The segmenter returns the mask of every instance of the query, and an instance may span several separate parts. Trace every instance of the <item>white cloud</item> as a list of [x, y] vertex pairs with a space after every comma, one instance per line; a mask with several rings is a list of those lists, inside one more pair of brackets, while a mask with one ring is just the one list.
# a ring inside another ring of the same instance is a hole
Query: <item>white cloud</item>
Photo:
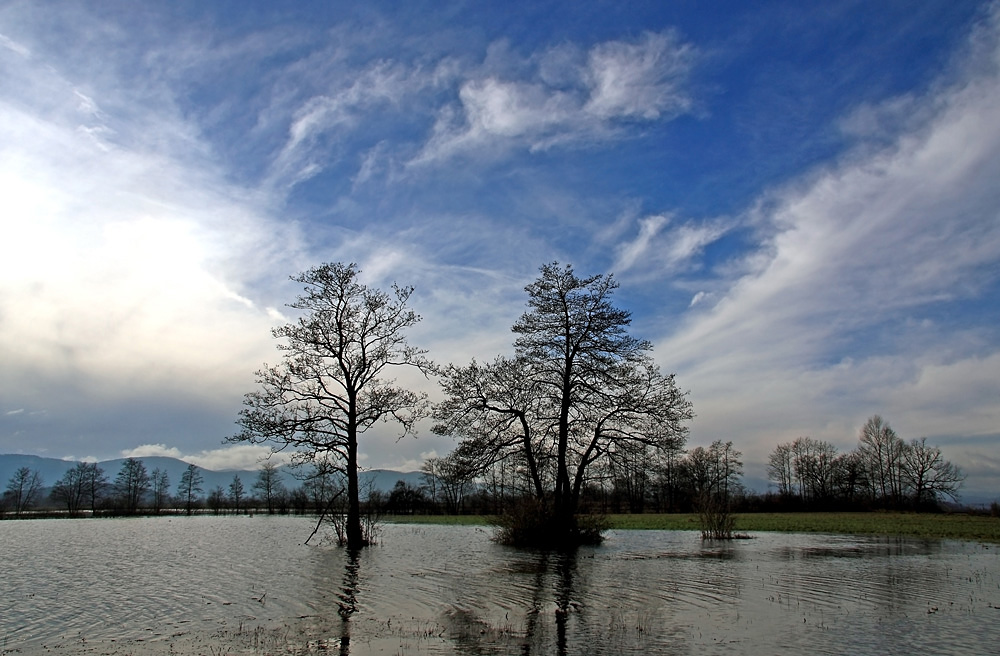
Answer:
[[179, 449], [161, 444], [145, 444], [129, 449], [121, 450], [121, 457], [126, 458], [133, 458], [156, 457], [182, 458], [182, 454]]
[[[0, 394], [39, 406], [46, 382], [75, 380], [87, 394], [110, 397], [156, 388], [206, 399], [233, 396], [271, 346], [268, 330], [274, 321], [265, 308], [276, 299], [258, 280], [282, 281], [295, 268], [288, 263], [300, 250], [295, 226], [274, 224], [263, 214], [272, 201], [257, 192], [231, 185], [203, 155], [205, 148], [188, 148], [192, 129], [181, 122], [170, 106], [126, 106], [118, 86], [104, 87], [89, 80], [77, 85], [49, 62], [41, 63], [32, 58], [13, 62], [18, 75], [35, 79], [38, 86], [0, 92], [0, 185], [6, 204], [0, 219], [0, 354], [5, 364], [0, 377]], [[124, 127], [111, 141], [79, 127], [81, 115]]]
[[611, 41], [595, 45], [584, 59], [572, 46], [565, 46], [540, 53], [535, 59], [533, 71], [526, 73], [527, 63], [508, 61], [513, 57], [504, 48], [502, 56], [493, 51], [493, 59], [506, 60], [507, 66], [485, 66], [480, 74], [470, 73], [460, 86], [458, 104], [441, 108], [431, 138], [411, 164], [422, 164], [474, 151], [481, 156], [491, 156], [510, 148], [546, 149], [562, 144], [610, 137], [616, 133], [621, 120], [670, 118], [690, 110], [692, 102], [684, 87], [695, 57], [694, 47], [680, 41], [673, 33], [647, 33], [635, 42]]
[[689, 307], [693, 307], [704, 301], [709, 295], [704, 291], [698, 291], [692, 298], [690, 302]]
[[208, 470], [219, 471], [232, 469], [237, 470], [259, 470], [260, 463], [266, 460], [280, 464], [287, 464], [290, 460], [288, 454], [282, 453], [272, 454], [269, 447], [259, 445], [239, 444], [216, 449], [193, 452], [186, 452], [176, 447], [169, 447], [164, 444], [147, 444], [123, 450], [119, 454], [124, 458], [168, 457], [182, 460]]
[[185, 455], [180, 458], [205, 469], [216, 471], [231, 469], [242, 470], [254, 470], [259, 469], [262, 462], [266, 460], [278, 464], [287, 464], [290, 460], [288, 454], [280, 453], [272, 454], [269, 447], [265, 446], [244, 444], [238, 444], [222, 448], [201, 451]]
[[[697, 414], [693, 433], [701, 442], [740, 433], [758, 461], [776, 442], [803, 434], [853, 445], [857, 428], [867, 415], [878, 411], [910, 435], [985, 434], [995, 430], [997, 419], [995, 375], [997, 353], [976, 339], [968, 339], [921, 317], [932, 316], [939, 302], [976, 299], [997, 280], [996, 264], [1000, 259], [1000, 202], [996, 182], [1000, 177], [1000, 128], [995, 109], [1000, 103], [1000, 78], [995, 67], [980, 67], [964, 78], [936, 86], [931, 96], [919, 100], [924, 121], [897, 135], [887, 147], [873, 150], [867, 143], [841, 162], [764, 198], [751, 218], [765, 238], [747, 260], [757, 262], [734, 278], [711, 306], [696, 302], [684, 326], [657, 346], [692, 392]], [[857, 340], [862, 350], [849, 361], [837, 356], [850, 340]], [[865, 348], [868, 333], [888, 333], [886, 344]], [[696, 250], [702, 240], [693, 234], [684, 250]]]
[[[639, 218], [635, 221], [638, 231], [634, 239], [622, 241], [615, 246], [616, 258], [612, 269], [620, 275], [635, 268], [643, 272], [639, 275], [649, 277], [669, 276], [682, 269], [695, 269], [691, 262], [702, 254], [705, 248], [715, 242], [731, 230], [736, 223], [717, 219], [699, 223], [695, 222], [679, 223], [669, 214], [657, 214]], [[622, 224], [620, 220], [615, 223], [616, 228], [603, 234], [602, 240], [609, 240], [621, 232]]]
[[10, 38], [4, 34], [0, 33], [0, 45], [6, 48], [20, 56], [26, 58], [31, 56], [31, 51], [25, 46]]
[[669, 32], [657, 34], [647, 33], [636, 43], [615, 41], [599, 44], [589, 54], [587, 75], [591, 88], [584, 110], [604, 119], [635, 117], [650, 120], [666, 115], [676, 115], [690, 110], [692, 101], [683, 88], [695, 54], [693, 47], [680, 41], [675, 34]]
[[655, 238], [662, 228], [669, 223], [670, 217], [666, 215], [655, 215], [639, 219], [639, 233], [635, 240], [621, 244], [617, 248], [618, 256], [613, 268], [615, 272], [624, 272], [632, 268], [639, 259], [647, 255], [651, 241]]
[[[347, 69], [335, 71], [320, 94], [310, 96], [303, 100], [296, 99], [297, 105], [291, 112], [287, 139], [272, 165], [268, 185], [291, 186], [313, 177], [333, 164], [340, 158], [334, 145], [364, 124], [367, 129], [371, 129], [370, 119], [372, 112], [386, 109], [398, 112], [406, 111], [408, 104], [419, 92], [433, 88], [442, 83], [441, 76], [448, 74], [446, 69], [439, 68], [428, 70], [394, 61], [378, 60], [357, 71]], [[374, 161], [368, 159], [359, 176], [362, 182], [370, 175]], [[370, 155], [378, 155], [380, 150], [374, 149]]]

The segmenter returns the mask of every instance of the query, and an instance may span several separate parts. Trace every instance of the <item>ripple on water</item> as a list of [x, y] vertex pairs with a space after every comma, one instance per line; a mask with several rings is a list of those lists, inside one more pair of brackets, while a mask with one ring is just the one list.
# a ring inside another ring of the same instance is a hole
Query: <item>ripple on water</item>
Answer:
[[280, 635], [293, 640], [295, 626], [336, 642], [341, 631], [352, 636], [352, 653], [365, 653], [363, 646], [435, 654], [474, 653], [822, 653], [923, 652], [932, 646], [973, 654], [980, 645], [1000, 643], [1000, 583], [998, 552], [963, 543], [893, 540], [844, 536], [764, 534], [731, 544], [702, 542], [695, 532], [611, 532], [605, 544], [569, 555], [517, 550], [492, 544], [488, 530], [457, 526], [385, 526], [382, 543], [353, 557], [334, 546], [303, 546], [314, 520], [293, 518], [195, 517], [149, 519], [0, 522], [0, 566], [5, 594], [0, 596], [0, 637], [6, 649], [30, 655], [83, 638], [89, 641], [135, 639], [171, 641], [173, 634], [218, 636], [220, 627], [286, 627]]

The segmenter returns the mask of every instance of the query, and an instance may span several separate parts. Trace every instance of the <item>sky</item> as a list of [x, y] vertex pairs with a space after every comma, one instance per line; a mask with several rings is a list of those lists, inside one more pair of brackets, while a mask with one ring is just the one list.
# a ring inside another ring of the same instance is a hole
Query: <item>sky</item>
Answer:
[[[0, 2], [0, 451], [79, 460], [169, 455], [212, 469], [257, 467], [260, 449], [226, 443], [258, 368], [279, 358], [270, 329], [295, 317], [288, 305], [301, 290], [288, 277], [324, 262], [356, 262], [369, 286], [413, 285], [411, 305], [423, 318], [408, 337], [437, 363], [463, 364], [512, 351], [511, 326], [525, 310], [525, 287], [549, 261], [571, 264], [579, 275], [614, 274], [617, 304], [632, 313], [631, 334], [654, 344], [652, 356], [693, 401], [689, 447], [731, 440], [742, 453], [747, 479], [763, 492], [767, 457], [776, 445], [806, 435], [851, 451], [866, 418], [880, 413], [906, 441], [924, 436], [967, 473], [965, 497], [998, 498], [1000, 489], [1000, 3], [946, 0], [863, 2], [405, 2], [241, 2]], [[428, 457], [447, 455], [456, 442], [422, 428], [404, 439], [387, 424], [362, 437], [363, 465], [414, 471]], [[402, 372], [400, 381], [440, 399], [437, 382]]]

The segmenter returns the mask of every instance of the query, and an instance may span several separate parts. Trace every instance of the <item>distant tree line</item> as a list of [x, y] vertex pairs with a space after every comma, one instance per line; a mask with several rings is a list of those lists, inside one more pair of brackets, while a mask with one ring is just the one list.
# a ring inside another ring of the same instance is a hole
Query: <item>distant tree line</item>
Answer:
[[[581, 511], [601, 513], [696, 512], [720, 502], [735, 510], [833, 510], [898, 509], [935, 510], [944, 501], [957, 499], [965, 475], [923, 437], [906, 442], [877, 414], [864, 423], [855, 450], [841, 453], [832, 443], [805, 437], [777, 445], [769, 455], [767, 472], [773, 489], [761, 494], [744, 488], [742, 453], [730, 442], [718, 441], [686, 450], [682, 434], [654, 445], [632, 445], [592, 468], [581, 492]], [[71, 517], [84, 514], [241, 513], [346, 515], [346, 475], [332, 460], [318, 460], [298, 469], [299, 486], [288, 489], [276, 464], [267, 462], [246, 482], [236, 473], [229, 485], [203, 490], [204, 479], [197, 465], [188, 465], [175, 489], [164, 470], [147, 471], [141, 459], [128, 458], [112, 481], [97, 463], [78, 463], [52, 486], [48, 499], [42, 498], [43, 482], [38, 472], [22, 467], [8, 480], [0, 505], [0, 514], [21, 518], [32, 509], [58, 509]], [[533, 475], [516, 449], [509, 458], [496, 458], [484, 466], [460, 446], [449, 455], [425, 460], [419, 485], [400, 480], [388, 491], [363, 486], [359, 511], [368, 522], [384, 515], [443, 514], [502, 514], [533, 494], [535, 475], [547, 485], [555, 475], [551, 466], [541, 466]]]
[[[583, 510], [618, 513], [669, 512], [698, 512], [707, 505], [723, 503], [739, 511], [800, 510], [939, 509], [942, 502], [957, 501], [965, 477], [960, 468], [944, 458], [939, 448], [920, 438], [906, 442], [877, 414], [864, 423], [855, 450], [841, 453], [832, 443], [805, 437], [777, 445], [769, 455], [767, 473], [773, 489], [760, 493], [744, 488], [742, 454], [731, 442], [715, 441], [709, 446], [686, 450], [682, 434], [655, 446], [634, 445], [629, 449], [620, 449], [591, 470], [582, 493]], [[420, 490], [399, 491], [399, 499], [407, 499], [404, 509], [428, 508], [438, 512], [502, 514], [510, 504], [532, 494], [532, 476], [521, 458], [492, 459], [486, 466], [476, 462], [461, 444], [449, 456], [427, 460], [423, 467], [425, 483]], [[541, 477], [547, 481], [554, 473], [543, 468]], [[401, 505], [389, 504], [390, 512]]]
[[43, 512], [77, 517], [85, 515], [127, 515], [173, 513], [259, 513], [320, 512], [344, 482], [335, 477], [335, 472], [316, 474], [316, 468], [305, 476], [301, 486], [288, 490], [276, 463], [265, 462], [256, 473], [246, 472], [251, 478], [245, 483], [240, 474], [235, 474], [227, 487], [217, 486], [210, 490], [204, 490], [204, 477], [197, 465], [189, 464], [183, 473], [177, 487], [173, 488], [167, 472], [158, 468], [148, 471], [142, 459], [130, 458], [125, 460], [113, 480], [98, 463], [78, 462], [53, 484], [47, 496], [43, 496], [45, 485], [39, 473], [23, 466], [10, 478], [0, 499], [0, 517], [21, 518]]
[[956, 501], [965, 477], [959, 467], [944, 459], [939, 448], [928, 444], [925, 437], [905, 442], [881, 416], [875, 415], [867, 419], [860, 432], [858, 444], [853, 451], [841, 453], [831, 443], [806, 437], [777, 445], [768, 458], [768, 477], [777, 490], [770, 500], [783, 507], [818, 509], [848, 508], [933, 509], [946, 500]]

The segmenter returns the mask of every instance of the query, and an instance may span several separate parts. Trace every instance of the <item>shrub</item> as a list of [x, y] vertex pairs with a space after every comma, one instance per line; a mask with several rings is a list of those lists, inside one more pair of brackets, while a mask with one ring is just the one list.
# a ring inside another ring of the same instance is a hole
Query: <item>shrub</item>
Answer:
[[560, 522], [544, 504], [533, 498], [524, 498], [508, 506], [504, 513], [493, 519], [494, 533], [494, 540], [499, 543], [511, 546], [541, 548], [570, 548], [586, 544], [600, 544], [609, 525], [605, 517], [596, 515], [582, 515], [573, 517], [571, 523]]
[[735, 517], [728, 501], [715, 495], [706, 495], [697, 503], [702, 539], [734, 539]]

